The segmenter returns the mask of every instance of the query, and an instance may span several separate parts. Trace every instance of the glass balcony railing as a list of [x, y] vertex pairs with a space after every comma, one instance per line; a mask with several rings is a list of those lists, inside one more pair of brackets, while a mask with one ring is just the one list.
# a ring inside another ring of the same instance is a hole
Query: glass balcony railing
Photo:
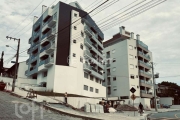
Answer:
[[141, 83], [143, 83], [147, 84], [152, 85], [152, 82], [150, 81], [140, 80]]
[[46, 50], [50, 48], [51, 46], [50, 42], [49, 44], [44, 47], [40, 50], [40, 54], [41, 53]]
[[136, 42], [144, 48], [148, 50], [148, 46], [141, 41], [140, 40], [136, 40], [138, 41]]
[[148, 63], [146, 63], [140, 60], [138, 60], [140, 63], [146, 65], [147, 67], [151, 67], [152, 66]]
[[36, 67], [36, 65], [32, 67], [31, 66], [30, 71], [31, 71], [35, 69]]
[[99, 74], [102, 75], [103, 75], [102, 72], [98, 71]]
[[92, 67], [92, 70], [96, 72], [97, 72], [96, 68]]

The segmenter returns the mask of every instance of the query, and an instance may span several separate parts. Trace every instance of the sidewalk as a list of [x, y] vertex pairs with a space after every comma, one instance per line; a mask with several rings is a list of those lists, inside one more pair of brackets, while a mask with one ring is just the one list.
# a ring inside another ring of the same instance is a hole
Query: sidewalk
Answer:
[[[34, 101], [38, 103], [40, 103], [44, 101], [42, 100], [46, 100], [46, 102], [54, 103], [55, 104], [51, 104], [48, 106], [44, 106], [47, 108], [51, 110], [54, 110], [58, 112], [72, 116], [74, 116], [80, 118], [98, 119], [105, 120], [120, 120], [118, 119], [125, 120], [145, 120], [145, 119], [147, 115], [146, 113], [142, 116], [140, 116], [136, 111], [135, 116], [134, 118], [134, 112], [126, 111], [128, 112], [112, 113], [88, 113], [74, 110], [71, 108], [69, 108], [63, 105], [61, 105], [60, 102], [53, 99], [53, 95], [52, 97], [48, 97], [39, 95], [37, 95], [37, 99], [28, 99]], [[27, 91], [20, 90], [20, 89], [16, 87], [14, 92], [13, 93], [22, 97], [22, 98], [26, 98], [27, 92]], [[57, 104], [58, 102], [59, 104]]]
[[156, 113], [167, 112], [175, 111], [179, 111], [180, 109], [175, 109], [167, 108], [169, 109], [163, 108], [160, 109], [159, 108], [157, 112], [154, 110], [156, 109], [151, 109], [151, 111], [146, 111], [152, 113]]

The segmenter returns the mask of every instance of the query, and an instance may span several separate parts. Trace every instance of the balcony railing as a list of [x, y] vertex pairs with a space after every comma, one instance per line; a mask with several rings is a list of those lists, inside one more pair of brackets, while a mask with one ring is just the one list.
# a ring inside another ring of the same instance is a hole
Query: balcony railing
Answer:
[[27, 59], [26, 62], [27, 65], [29, 63], [29, 59]]
[[152, 66], [148, 63], [146, 63], [140, 60], [137, 60], [142, 64], [143, 64], [148, 67], [150, 67]]
[[97, 72], [96, 68], [92, 67], [92, 70], [96, 72]]
[[147, 50], [148, 50], [148, 46], [141, 41], [139, 40], [137, 40], [137, 43]]
[[31, 71], [35, 69], [36, 67], [36, 65], [32, 67], [31, 66], [30, 71]]
[[107, 82], [107, 85], [111, 85], [111, 82]]
[[89, 36], [92, 36], [92, 30], [88, 27], [90, 26], [85, 25], [84, 29], [85, 33]]
[[40, 61], [39, 66], [40, 66], [46, 63], [48, 59], [47, 57], [47, 59]]
[[145, 83], [151, 85], [152, 85], [152, 82], [143, 80], [140, 80], [141, 83]]
[[110, 67], [110, 64], [106, 64], [106, 67]]
[[102, 75], [103, 75], [102, 72], [98, 71], [99, 74]]
[[108, 71], [107, 75], [111, 75], [110, 71], [109, 73]]
[[49, 44], [44, 47], [40, 50], [40, 54], [41, 53], [45, 50], [49, 49], [51, 46], [50, 42]]
[[26, 76], [28, 74], [28, 70], [26, 70], [25, 73]]

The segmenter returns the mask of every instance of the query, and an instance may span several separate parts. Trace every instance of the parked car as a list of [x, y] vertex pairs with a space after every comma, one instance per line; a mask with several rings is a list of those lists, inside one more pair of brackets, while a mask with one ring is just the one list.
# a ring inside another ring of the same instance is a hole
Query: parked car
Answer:
[[170, 108], [170, 105], [165, 104], [164, 103], [163, 108]]

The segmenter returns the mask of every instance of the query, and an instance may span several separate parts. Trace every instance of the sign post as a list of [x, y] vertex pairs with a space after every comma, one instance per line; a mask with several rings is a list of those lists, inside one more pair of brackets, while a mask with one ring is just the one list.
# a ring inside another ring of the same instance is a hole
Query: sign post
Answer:
[[[136, 89], [132, 87], [130, 90], [132, 94], [131, 97], [131, 98], [133, 101], [133, 108], [134, 106], [134, 101], [136, 98], [136, 96], [134, 94], [136, 90]], [[134, 117], [135, 115], [135, 110], [134, 112]]]

